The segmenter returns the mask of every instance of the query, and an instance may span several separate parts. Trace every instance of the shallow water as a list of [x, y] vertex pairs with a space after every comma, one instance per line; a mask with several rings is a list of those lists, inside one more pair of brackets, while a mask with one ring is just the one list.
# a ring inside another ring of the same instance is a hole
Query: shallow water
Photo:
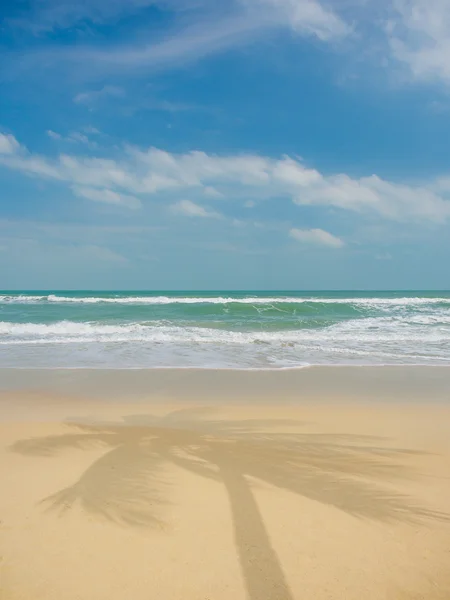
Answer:
[[415, 364], [450, 365], [450, 292], [234, 292], [63, 292], [51, 291], [0, 292], [0, 367], [65, 367], [126, 368], [182, 367], [227, 368], [278, 368], [325, 364]]

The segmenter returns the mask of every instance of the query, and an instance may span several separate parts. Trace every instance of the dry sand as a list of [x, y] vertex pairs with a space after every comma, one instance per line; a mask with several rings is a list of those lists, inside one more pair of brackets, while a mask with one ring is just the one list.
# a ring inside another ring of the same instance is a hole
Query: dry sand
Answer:
[[[0, 372], [0, 484], [0, 600], [229, 600], [384, 600], [450, 600], [450, 404], [444, 401], [450, 378], [450, 370], [377, 370], [363, 376], [366, 370], [319, 369], [301, 373], [234, 375], [230, 373], [186, 373], [175, 379], [168, 373], [125, 374]], [[366, 390], [361, 402], [345, 400], [350, 391]]]

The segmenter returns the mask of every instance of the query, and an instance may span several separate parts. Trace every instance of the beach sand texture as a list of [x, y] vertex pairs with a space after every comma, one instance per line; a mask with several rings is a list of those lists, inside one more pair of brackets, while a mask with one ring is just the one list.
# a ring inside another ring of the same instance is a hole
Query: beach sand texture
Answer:
[[[154, 382], [158, 375], [147, 374], [148, 393], [107, 399], [97, 393], [103, 386], [98, 374], [92, 392], [75, 382], [86, 382], [86, 373], [71, 375], [71, 386], [64, 395], [58, 386], [27, 384], [26, 373], [20, 376], [22, 384], [3, 391], [0, 400], [0, 600], [146, 600], [150, 598], [194, 600], [292, 600], [296, 599], [339, 600], [439, 600], [450, 599], [450, 405], [433, 400], [433, 394], [408, 404], [408, 377], [404, 377], [401, 401], [346, 401], [333, 377], [342, 378], [335, 368], [326, 375], [330, 391], [319, 401], [312, 401], [301, 382], [313, 375], [286, 375], [290, 392], [284, 396], [282, 375], [263, 392], [258, 372], [247, 377], [245, 390], [252, 402], [232, 397], [214, 402], [214, 393], [198, 375], [198, 398], [194, 398], [196, 377], [189, 375], [168, 396]], [[292, 401], [295, 380], [298, 385], [298, 401]], [[316, 372], [318, 386], [324, 370]], [[377, 395], [372, 384], [371, 398]]]

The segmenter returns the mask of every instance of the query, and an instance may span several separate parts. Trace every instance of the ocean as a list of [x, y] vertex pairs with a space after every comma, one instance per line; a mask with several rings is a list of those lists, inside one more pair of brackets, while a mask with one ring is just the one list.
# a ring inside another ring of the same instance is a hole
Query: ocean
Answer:
[[450, 292], [290, 292], [166, 292], [73, 292], [49, 291], [0, 292], [0, 368], [155, 368], [174, 367], [260, 369], [292, 368], [313, 365], [396, 365], [405, 364], [450, 365]]

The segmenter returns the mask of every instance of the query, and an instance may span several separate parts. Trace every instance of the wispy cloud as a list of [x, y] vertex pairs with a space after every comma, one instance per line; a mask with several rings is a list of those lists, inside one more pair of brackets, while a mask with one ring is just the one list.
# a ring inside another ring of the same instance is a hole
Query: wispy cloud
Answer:
[[46, 133], [49, 138], [55, 140], [60, 140], [62, 139], [62, 135], [56, 132], [51, 130], [47, 130]]
[[322, 229], [311, 229], [305, 230], [293, 228], [289, 233], [290, 237], [302, 243], [326, 246], [334, 248], [341, 248], [345, 245], [343, 240]]
[[[83, 144], [91, 148], [95, 148], [98, 146], [97, 142], [90, 139], [86, 133], [79, 132], [77, 131], [73, 131], [64, 136], [61, 134], [52, 130], [47, 130], [46, 133], [49, 138], [55, 141], [60, 142], [78, 143]], [[92, 133], [93, 129], [96, 135], [100, 132], [94, 128], [87, 128], [84, 130]]]
[[[450, 84], [450, 3], [446, 0], [335, 0], [230, 0], [224, 3], [201, 0], [78, 0], [31, 0], [17, 17], [6, 22], [42, 35], [64, 29], [89, 30], [89, 35], [77, 40], [76, 44], [60, 44], [53, 36], [48, 43], [27, 53], [21, 52], [17, 58], [21, 66], [30, 66], [34, 69], [63, 68], [66, 73], [76, 72], [77, 80], [87, 79], [104, 81], [108, 75], [120, 76], [170, 68], [194, 62], [210, 56], [238, 49], [257, 42], [264, 42], [281, 33], [289, 33], [291, 37], [310, 38], [333, 47], [341, 40], [351, 39], [353, 52], [362, 49], [361, 42], [370, 47], [367, 60], [373, 60], [373, 55], [381, 52], [385, 63], [405, 66], [414, 79], [422, 81], [440, 81]], [[135, 35], [127, 37], [128, 41], [106, 42], [102, 34], [101, 43], [97, 43], [97, 25], [140, 12], [142, 17]], [[123, 88], [109, 84], [97, 89], [80, 90], [73, 98], [75, 103], [94, 109], [103, 99], [124, 96]], [[154, 110], [184, 111], [183, 104], [153, 100]], [[155, 8], [164, 12], [164, 24], [156, 34], [152, 23]]]
[[213, 218], [222, 218], [221, 214], [215, 211], [211, 210], [189, 200], [182, 200], [170, 206], [172, 212], [175, 214], [182, 215], [190, 217]]
[[98, 202], [109, 204], [124, 206], [129, 208], [136, 209], [141, 207], [141, 201], [136, 197], [107, 189], [100, 189], [76, 186], [73, 186], [73, 191], [77, 196]]
[[84, 134], [80, 132], [71, 132], [68, 137], [68, 139], [72, 141], [77, 142], [88, 145], [92, 144], [88, 137]]
[[[192, 10], [197, 17], [201, 14], [211, 12], [215, 4], [204, 0], [92, 0], [88, 2], [81, 0], [31, 0], [22, 11], [18, 10], [15, 18], [9, 19], [8, 24], [30, 30], [37, 35], [60, 29], [66, 29], [89, 23], [96, 24], [113, 21], [127, 14], [132, 15], [151, 7], [159, 7], [177, 14]], [[322, 39], [347, 33], [349, 28], [330, 8], [325, 6], [318, 0], [231, 0], [228, 4], [230, 9], [236, 12], [249, 12], [255, 15], [263, 13], [268, 17], [287, 24], [294, 30], [307, 30]]]
[[143, 99], [141, 103], [137, 103], [136, 110], [144, 109], [172, 113], [196, 111], [200, 111], [204, 112], [211, 111], [210, 107], [191, 104], [179, 102], [175, 102], [154, 97], [152, 98]]
[[171, 199], [182, 194], [191, 202], [212, 188], [225, 198], [232, 198], [244, 204], [267, 198], [290, 198], [294, 204], [327, 207], [364, 214], [374, 214], [393, 221], [444, 222], [450, 218], [450, 176], [444, 175], [421, 185], [388, 181], [376, 175], [356, 178], [346, 174], [324, 174], [305, 165], [301, 160], [288, 157], [275, 158], [253, 154], [220, 156], [199, 151], [177, 154], [154, 148], [143, 150], [127, 145], [120, 158], [114, 159], [98, 156], [81, 156], [62, 154], [56, 158], [30, 153], [12, 136], [2, 135], [0, 139], [0, 146], [6, 150], [0, 157], [0, 164], [36, 177], [61, 181], [85, 190], [81, 195], [95, 200], [131, 206], [140, 197], [158, 194]]
[[[142, 0], [140, 8], [153, 4], [162, 6], [172, 11], [172, 24], [165, 28], [159, 38], [155, 39], [154, 33], [149, 30], [149, 42], [92, 45], [82, 44], [60, 47], [55, 51], [54, 43], [48, 50], [36, 50], [25, 58], [36, 67], [45, 64], [46, 68], [56, 64], [82, 68], [84, 74], [88, 76], [103, 73], [128, 73], [132, 70], [151, 70], [191, 62], [207, 56], [247, 45], [257, 39], [265, 39], [270, 33], [288, 30], [294, 35], [312, 37], [324, 42], [331, 42], [343, 38], [351, 32], [351, 27], [328, 5], [319, 0], [232, 0], [218, 10], [217, 3], [197, 2], [163, 2]], [[89, 104], [104, 94], [116, 95], [115, 86], [105, 86], [102, 90], [77, 93], [74, 99], [75, 103]], [[123, 0], [116, 0], [113, 5], [120, 6], [120, 10], [133, 12], [139, 3], [135, 0], [129, 4]], [[179, 12], [186, 13], [186, 7], [195, 9], [191, 18], [178, 19]], [[80, 18], [73, 14], [72, 22]], [[91, 13], [92, 9], [86, 8], [86, 12]], [[63, 2], [62, 9], [68, 8]], [[102, 13], [99, 9], [99, 21]], [[139, 38], [143, 38], [141, 30]]]
[[[83, 0], [30, 0], [22, 10], [18, 9], [15, 17], [6, 22], [11, 26], [31, 31], [34, 35], [40, 35], [57, 30], [80, 27], [89, 23], [95, 24], [113, 21], [126, 14], [135, 14], [150, 6], [159, 5], [182, 5], [182, 1], [172, 0], [91, 0], [87, 2]], [[187, 5], [190, 0], [186, 0]]]
[[351, 31], [351, 27], [339, 16], [331, 9], [331, 3], [327, 5], [316, 0], [243, 0], [247, 5], [251, 5], [256, 11], [267, 10], [270, 17], [281, 24], [285, 24], [295, 32], [301, 34], [311, 34], [323, 41], [334, 39], [348, 35]]
[[109, 85], [105, 85], [99, 89], [95, 90], [84, 91], [79, 93], [74, 96], [73, 101], [77, 104], [81, 104], [86, 105], [91, 107], [96, 104], [103, 99], [109, 97], [121, 98], [121, 97], [125, 96], [125, 91], [121, 87]]

